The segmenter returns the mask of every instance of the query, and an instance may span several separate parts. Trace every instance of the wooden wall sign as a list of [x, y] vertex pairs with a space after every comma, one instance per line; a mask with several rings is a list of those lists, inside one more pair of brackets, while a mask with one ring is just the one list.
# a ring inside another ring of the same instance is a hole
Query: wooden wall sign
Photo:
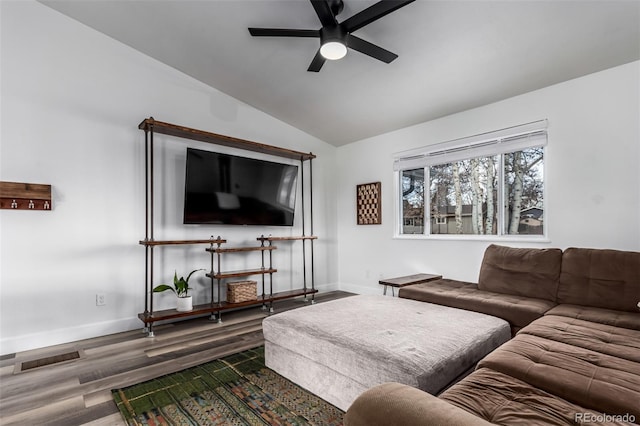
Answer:
[[26, 183], [4, 182], [0, 182], [0, 209], [27, 210], [52, 210], [51, 189], [51, 185]]
[[381, 182], [370, 183], [357, 185], [356, 192], [357, 225], [381, 224]]

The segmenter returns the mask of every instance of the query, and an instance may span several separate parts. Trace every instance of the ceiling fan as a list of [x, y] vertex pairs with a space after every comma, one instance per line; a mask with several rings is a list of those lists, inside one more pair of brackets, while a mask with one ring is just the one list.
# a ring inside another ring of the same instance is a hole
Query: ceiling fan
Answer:
[[249, 28], [251, 36], [266, 37], [311, 37], [320, 38], [321, 45], [307, 71], [319, 72], [327, 59], [334, 60], [339, 59], [345, 56], [348, 48], [358, 51], [386, 63], [392, 62], [398, 55], [351, 34], [359, 29], [404, 6], [416, 0], [382, 0], [339, 23], [335, 17], [342, 12], [344, 5], [343, 0], [310, 0], [322, 25], [319, 30], [303, 29]]

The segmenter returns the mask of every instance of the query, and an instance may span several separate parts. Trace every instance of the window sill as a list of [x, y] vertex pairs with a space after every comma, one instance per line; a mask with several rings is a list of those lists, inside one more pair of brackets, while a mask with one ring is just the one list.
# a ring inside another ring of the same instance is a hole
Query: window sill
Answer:
[[515, 242], [524, 243], [528, 242], [541, 243], [551, 243], [551, 240], [545, 236], [531, 235], [533, 236], [523, 235], [516, 236], [508, 235], [503, 236], [491, 235], [434, 235], [412, 234], [396, 234], [392, 238], [402, 240], [429, 240], [452, 241], [488, 241], [497, 243], [504, 242]]

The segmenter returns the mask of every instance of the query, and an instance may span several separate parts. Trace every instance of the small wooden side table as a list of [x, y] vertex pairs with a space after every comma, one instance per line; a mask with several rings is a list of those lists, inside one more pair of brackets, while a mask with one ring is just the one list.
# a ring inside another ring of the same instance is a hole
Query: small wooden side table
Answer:
[[381, 280], [380, 279], [379, 284], [384, 285], [383, 295], [386, 295], [387, 291], [387, 286], [390, 286], [392, 289], [392, 296], [394, 296], [394, 288], [399, 288], [407, 286], [436, 280], [441, 279], [442, 275], [420, 273], [407, 276], [400, 277]]

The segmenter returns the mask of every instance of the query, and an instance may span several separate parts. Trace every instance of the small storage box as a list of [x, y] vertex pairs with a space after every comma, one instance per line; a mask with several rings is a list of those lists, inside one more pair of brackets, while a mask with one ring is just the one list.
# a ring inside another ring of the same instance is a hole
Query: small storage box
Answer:
[[249, 301], [257, 300], [257, 281], [248, 280], [246, 281], [241, 281], [231, 282], [227, 283], [227, 303], [237, 303]]

